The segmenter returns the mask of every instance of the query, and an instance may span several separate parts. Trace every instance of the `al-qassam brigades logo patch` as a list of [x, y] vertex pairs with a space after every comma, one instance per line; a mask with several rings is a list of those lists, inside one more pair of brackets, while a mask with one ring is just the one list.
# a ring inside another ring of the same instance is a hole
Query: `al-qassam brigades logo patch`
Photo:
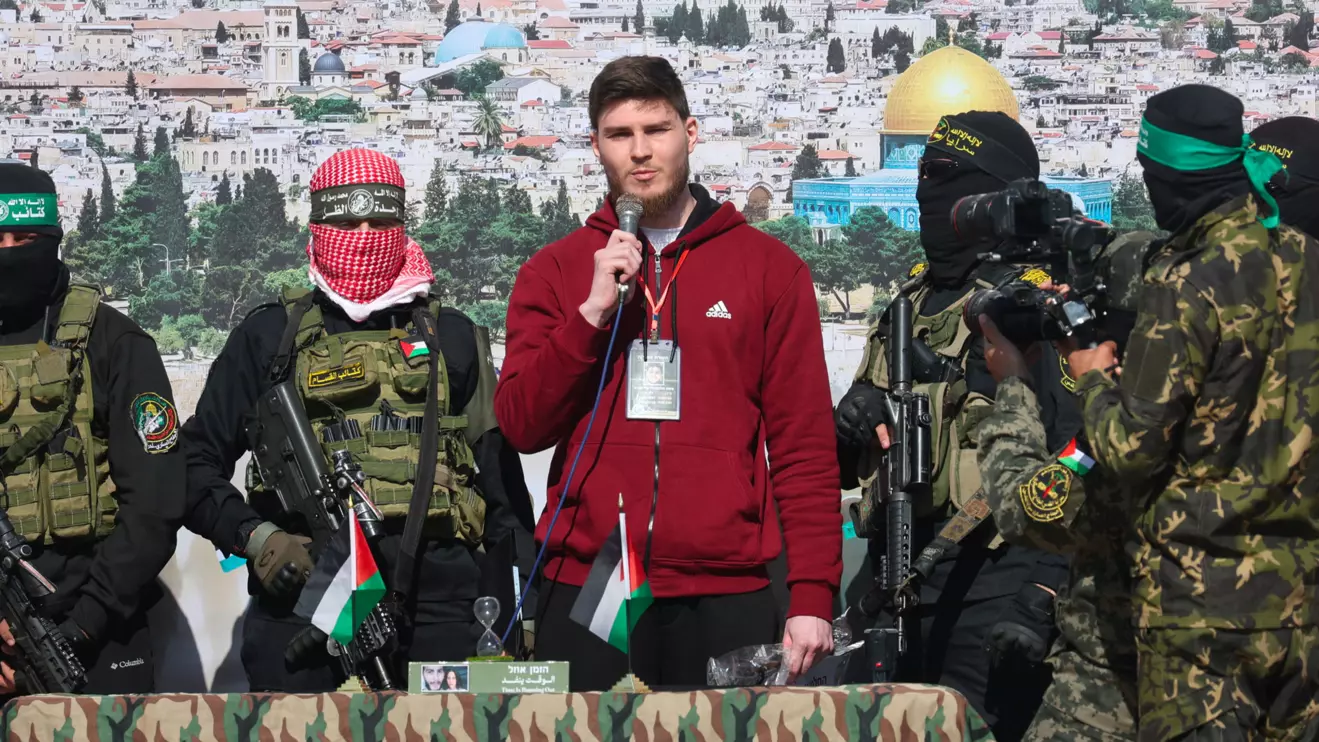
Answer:
[[1073, 476], [1070, 470], [1059, 464], [1051, 464], [1038, 471], [1035, 476], [1019, 487], [1019, 496], [1027, 516], [1039, 522], [1049, 522], [1063, 518], [1062, 508], [1066, 501], [1070, 492]]
[[167, 452], [175, 446], [179, 436], [176, 411], [173, 405], [161, 395], [148, 392], [136, 396], [131, 405], [131, 413], [133, 426], [142, 442], [145, 451], [153, 454]]

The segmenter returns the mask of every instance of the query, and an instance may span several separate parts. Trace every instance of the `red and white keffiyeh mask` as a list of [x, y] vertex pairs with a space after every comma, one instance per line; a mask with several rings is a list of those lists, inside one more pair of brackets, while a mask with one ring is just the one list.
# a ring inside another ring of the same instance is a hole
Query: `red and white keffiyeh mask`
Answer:
[[372, 313], [426, 295], [434, 278], [429, 262], [418, 244], [406, 236], [404, 226], [383, 230], [347, 229], [369, 219], [403, 219], [403, 178], [394, 159], [373, 150], [355, 149], [337, 153], [320, 166], [311, 179], [312, 211], [309, 278], [355, 321], [363, 321]]

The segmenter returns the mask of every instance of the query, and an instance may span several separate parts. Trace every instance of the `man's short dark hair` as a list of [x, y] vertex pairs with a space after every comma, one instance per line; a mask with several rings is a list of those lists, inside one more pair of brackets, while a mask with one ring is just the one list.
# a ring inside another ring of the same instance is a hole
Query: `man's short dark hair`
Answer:
[[688, 104], [683, 85], [670, 63], [662, 57], [648, 56], [627, 56], [615, 60], [606, 65], [593, 81], [589, 95], [588, 111], [592, 130], [597, 129], [600, 117], [605, 109], [614, 104], [629, 100], [642, 100], [668, 103], [675, 109], [680, 119], [684, 121], [690, 116]]

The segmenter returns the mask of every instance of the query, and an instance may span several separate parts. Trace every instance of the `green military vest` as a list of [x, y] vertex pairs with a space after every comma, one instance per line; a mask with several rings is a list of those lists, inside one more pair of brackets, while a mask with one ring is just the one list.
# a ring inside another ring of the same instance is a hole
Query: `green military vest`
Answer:
[[[963, 307], [976, 290], [994, 286], [981, 278], [949, 307], [931, 316], [920, 315], [919, 311], [932, 291], [925, 264], [917, 264], [899, 291], [910, 298], [916, 311], [913, 320], [913, 340], [922, 340], [938, 355], [949, 360], [963, 371], [962, 378], [952, 382], [912, 383], [913, 391], [930, 395], [931, 433], [932, 496], [928, 500], [913, 502], [913, 517], [923, 518], [947, 516], [949, 504], [960, 509], [979, 490], [981, 483], [976, 457], [975, 429], [990, 411], [991, 399], [967, 389], [965, 379], [966, 361], [974, 336], [963, 320]], [[859, 508], [861, 537], [880, 535], [878, 517], [883, 511], [878, 490], [882, 461], [877, 448], [862, 455], [859, 476], [863, 491]], [[883, 389], [889, 388], [886, 327], [877, 321], [870, 329], [864, 356], [854, 379]], [[1001, 538], [995, 537], [993, 547], [1001, 543]]]
[[[423, 417], [429, 376], [429, 356], [416, 354], [416, 346], [406, 341], [416, 335], [415, 328], [327, 334], [320, 306], [312, 302], [300, 319], [294, 345], [298, 350], [292, 373], [314, 430], [328, 459], [337, 450], [348, 449], [366, 476], [365, 488], [387, 521], [407, 517], [420, 451], [419, 432], [376, 429], [372, 421], [390, 415]], [[447, 369], [442, 356], [438, 358], [437, 390], [440, 413], [437, 466], [423, 534], [430, 539], [454, 539], [479, 547], [484, 534], [486, 504], [474, 483], [476, 463], [466, 435], [468, 421], [466, 415], [451, 415]], [[322, 435], [325, 427], [355, 420], [362, 437], [327, 443]], [[286, 289], [280, 299], [292, 318], [294, 305], [309, 292], [304, 289]], [[259, 478], [249, 465], [248, 491], [261, 492]], [[438, 316], [440, 302], [432, 296], [429, 311]], [[439, 348], [429, 348], [428, 353], [440, 354]]]
[[92, 420], [94, 412], [90, 364], [85, 352], [101, 297], [98, 287], [73, 283], [69, 289], [57, 321], [53, 343], [0, 347], [0, 451], [0, 475], [4, 475], [0, 499], [16, 531], [30, 542], [52, 543], [67, 540], [103, 538], [113, 530], [117, 508], [108, 460], [108, 441], [93, 435]]

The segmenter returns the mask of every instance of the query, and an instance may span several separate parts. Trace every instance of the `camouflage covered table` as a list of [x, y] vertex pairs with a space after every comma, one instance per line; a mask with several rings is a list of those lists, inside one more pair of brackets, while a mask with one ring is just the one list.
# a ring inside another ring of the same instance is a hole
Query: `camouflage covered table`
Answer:
[[537, 741], [637, 740], [641, 742], [706, 742], [746, 740], [886, 740], [993, 741], [986, 725], [960, 694], [942, 687], [921, 685], [877, 685], [836, 688], [765, 688], [638, 695], [621, 694], [471, 695], [346, 694], [300, 695], [265, 694], [117, 696], [32, 696], [11, 701], [4, 707], [4, 740], [16, 742], [338, 742], [437, 742], [442, 740]]

